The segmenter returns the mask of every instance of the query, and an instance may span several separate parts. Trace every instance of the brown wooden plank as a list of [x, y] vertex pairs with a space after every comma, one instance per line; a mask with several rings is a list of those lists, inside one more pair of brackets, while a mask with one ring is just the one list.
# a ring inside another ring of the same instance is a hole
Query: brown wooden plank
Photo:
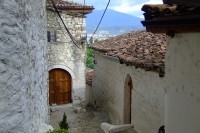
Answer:
[[55, 84], [54, 76], [54, 72], [52, 71], [50, 71], [49, 74], [49, 104], [51, 105], [56, 102], [55, 92], [56, 94], [55, 89], [54, 83]]
[[62, 77], [63, 83], [62, 83], [64, 88], [63, 89], [63, 96], [64, 94], [63, 101], [64, 103], [68, 103], [71, 102], [71, 77], [69, 73], [64, 73], [66, 74], [63, 73]]
[[61, 83], [63, 82], [60, 82], [61, 76], [62, 76], [62, 72], [61, 69], [59, 69], [55, 72], [57, 73], [56, 81], [57, 79], [56, 83], [57, 81], [57, 101], [58, 99], [57, 104], [63, 104], [62, 99], [62, 88], [63, 88]]

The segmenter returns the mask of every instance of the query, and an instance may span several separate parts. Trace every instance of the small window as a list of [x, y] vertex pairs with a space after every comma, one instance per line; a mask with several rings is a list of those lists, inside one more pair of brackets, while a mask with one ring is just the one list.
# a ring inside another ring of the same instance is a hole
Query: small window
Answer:
[[48, 42], [56, 42], [56, 31], [47, 31], [47, 38]]

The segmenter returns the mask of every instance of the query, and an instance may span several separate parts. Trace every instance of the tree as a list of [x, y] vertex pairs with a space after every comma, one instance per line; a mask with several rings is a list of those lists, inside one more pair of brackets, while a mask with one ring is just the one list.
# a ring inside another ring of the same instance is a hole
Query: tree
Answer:
[[93, 69], [94, 65], [94, 62], [93, 64], [94, 60], [93, 55], [94, 54], [94, 50], [89, 48], [88, 47], [87, 45], [86, 52], [86, 57], [87, 55], [86, 62], [86, 67], [91, 68]]
[[93, 37], [91, 37], [89, 41], [91, 45], [93, 42]]
[[95, 38], [94, 43], [97, 43], [98, 41], [98, 39], [96, 39]]

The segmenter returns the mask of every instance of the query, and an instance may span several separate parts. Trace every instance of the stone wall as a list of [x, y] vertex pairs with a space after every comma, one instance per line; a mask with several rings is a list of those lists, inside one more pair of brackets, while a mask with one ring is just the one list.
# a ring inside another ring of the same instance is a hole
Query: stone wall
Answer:
[[166, 133], [196, 133], [200, 132], [200, 125], [199, 127], [200, 119], [200, 56], [199, 52], [200, 48], [200, 33], [184, 33], [180, 34], [176, 34], [174, 38], [167, 37], [167, 42], [166, 65], [166, 107]]
[[92, 87], [92, 97], [96, 102], [98, 107], [102, 107], [107, 109], [110, 113], [112, 124], [124, 124], [125, 120], [124, 121], [125, 115], [124, 110], [128, 110], [125, 105], [126, 99], [127, 101], [127, 96], [124, 96], [125, 90], [125, 81], [128, 74], [129, 74], [132, 80], [133, 84], [131, 104], [131, 122], [134, 126], [135, 130], [139, 133], [157, 133], [160, 126], [164, 125], [165, 108], [164, 103], [165, 98], [164, 97], [164, 78], [160, 78], [158, 74], [154, 72], [148, 72], [142, 69], [124, 65], [119, 63], [117, 59], [106, 58], [101, 55], [103, 54], [95, 51], [95, 61], [93, 78]]
[[[67, 33], [56, 12], [49, 10], [47, 10], [47, 30], [50, 31], [56, 31], [56, 42], [52, 42], [48, 44], [49, 55], [48, 56], [48, 64], [49, 68], [56, 68], [56, 66], [63, 66], [61, 68], [69, 72], [72, 75], [70, 76], [75, 75], [75, 79], [74, 77], [72, 83], [72, 89], [73, 91], [72, 95], [73, 101], [81, 99], [81, 101], [84, 101], [85, 94], [85, 52], [84, 45], [79, 45], [80, 49], [77, 48], [73, 43]], [[60, 12], [63, 19], [65, 23], [69, 30], [75, 38], [80, 44], [81, 35], [82, 33], [86, 33], [85, 20], [85, 18], [77, 17], [69, 15], [68, 16], [66, 11], [61, 11], [63, 12]]]
[[7, 0], [1, 0], [0, 3], [0, 28], [0, 77], [0, 133], [37, 133], [39, 128], [41, 124], [49, 123], [48, 106], [48, 87], [47, 80], [48, 76], [47, 65], [47, 54], [46, 25], [45, 0], [31, 0], [27, 1], [21, 0], [16, 1], [14, 0], [9, 1]]

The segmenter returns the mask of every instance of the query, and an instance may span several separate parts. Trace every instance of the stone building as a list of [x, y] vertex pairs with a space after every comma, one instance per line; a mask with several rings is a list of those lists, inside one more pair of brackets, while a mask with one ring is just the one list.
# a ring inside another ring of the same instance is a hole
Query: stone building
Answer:
[[47, 55], [46, 24], [45, 1], [43, 0], [27, 0], [29, 1], [19, 0], [15, 1], [1, 0], [0, 9], [0, 77], [0, 133], [38, 133], [41, 125], [49, 122], [48, 107], [48, 86], [47, 82], [48, 78]]
[[64, 26], [53, 7], [51, 0], [46, 0], [47, 19], [47, 23], [48, 45], [48, 59], [49, 81], [49, 101], [50, 105], [55, 104], [64, 104], [72, 102], [78, 104], [85, 101], [84, 97], [85, 89], [85, 71], [86, 67], [85, 62], [85, 47], [84, 43], [82, 39], [87, 39], [83, 37], [86, 35], [86, 28], [85, 15], [92, 12], [93, 7], [78, 3], [66, 1], [58, 0], [55, 1], [55, 4], [66, 26], [78, 43], [78, 47], [74, 44]]
[[155, 35], [151, 33], [144, 31], [132, 31], [132, 32], [125, 34], [91, 45], [90, 47], [95, 50], [94, 59], [95, 61], [92, 79], [91, 78], [92, 72], [87, 73], [87, 86], [86, 90], [87, 102], [96, 106], [104, 108], [108, 110], [111, 118], [112, 124], [122, 125], [123, 124], [133, 124], [135, 130], [139, 133], [153, 133], [158, 132], [158, 129], [164, 124], [165, 116], [165, 105], [164, 103], [165, 99], [164, 95], [165, 91], [164, 86], [165, 81], [165, 77], [163, 77], [165, 73], [164, 69], [165, 47], [166, 42], [165, 39], [165, 35]]

